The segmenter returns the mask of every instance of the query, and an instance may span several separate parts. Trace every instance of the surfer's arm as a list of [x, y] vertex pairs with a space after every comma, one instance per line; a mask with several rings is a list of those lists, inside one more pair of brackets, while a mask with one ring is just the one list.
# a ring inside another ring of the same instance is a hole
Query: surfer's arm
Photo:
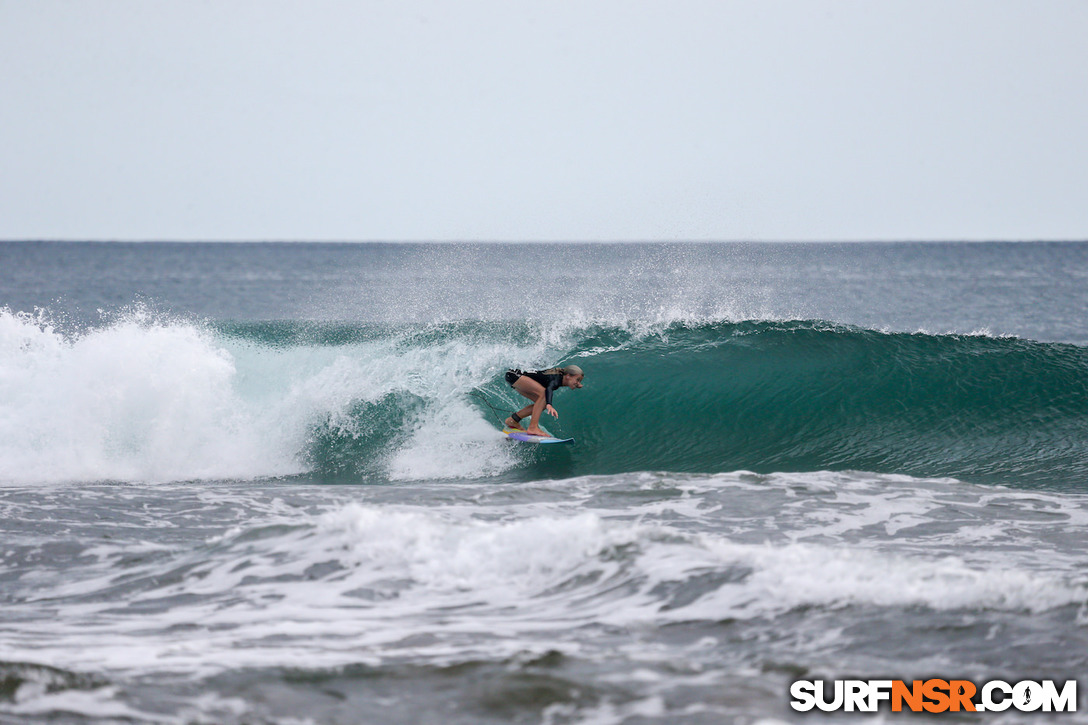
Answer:
[[544, 409], [552, 416], [557, 418], [558, 414], [556, 410], [551, 404], [551, 400], [554, 389], [549, 386], [545, 391], [545, 404]]
[[[545, 387], [545, 410], [551, 415], [556, 418], [558, 418], [558, 413], [552, 405], [552, 398], [555, 391], [560, 385], [556, 385], [554, 381]], [[561, 385], [561, 377], [559, 381]]]
[[563, 380], [561, 376], [555, 376], [545, 388], [545, 403], [554, 415], [554, 408], [552, 408], [552, 399], [555, 391], [560, 387], [562, 387]]

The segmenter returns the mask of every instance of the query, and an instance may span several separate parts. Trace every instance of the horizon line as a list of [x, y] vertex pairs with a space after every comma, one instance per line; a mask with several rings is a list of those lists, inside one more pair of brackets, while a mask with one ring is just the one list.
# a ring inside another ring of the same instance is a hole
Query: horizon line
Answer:
[[0, 244], [240, 244], [276, 244], [381, 245], [405, 244], [458, 245], [483, 244], [531, 245], [588, 244], [613, 245], [636, 244], [887, 244], [1056, 244], [1088, 242], [1087, 236], [1082, 238], [995, 239], [975, 238], [946, 239], [934, 238], [915, 239], [905, 238], [863, 239], [611, 239], [552, 239], [546, 240], [502, 239], [361, 239], [357, 240], [341, 239], [189, 239], [175, 238], [153, 239], [119, 238], [110, 239], [36, 238], [0, 238]]

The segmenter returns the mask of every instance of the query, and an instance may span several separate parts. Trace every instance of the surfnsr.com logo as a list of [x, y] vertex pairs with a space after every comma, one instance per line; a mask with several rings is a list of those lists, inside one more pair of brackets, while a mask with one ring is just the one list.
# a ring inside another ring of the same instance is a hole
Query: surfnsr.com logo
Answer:
[[1077, 708], [1077, 681], [1066, 681], [1060, 688], [1053, 680], [1031, 681], [1027, 680], [1012, 684], [996, 679], [979, 687], [967, 680], [913, 680], [910, 684], [900, 680], [836, 680], [830, 683], [820, 680], [797, 680], [790, 686], [791, 706], [796, 711], [806, 712], [816, 708], [823, 711], [875, 712], [886, 702], [893, 712], [907, 711], [937, 713], [966, 711], [971, 712], [1001, 712], [1011, 708], [1023, 712], [1075, 712]]

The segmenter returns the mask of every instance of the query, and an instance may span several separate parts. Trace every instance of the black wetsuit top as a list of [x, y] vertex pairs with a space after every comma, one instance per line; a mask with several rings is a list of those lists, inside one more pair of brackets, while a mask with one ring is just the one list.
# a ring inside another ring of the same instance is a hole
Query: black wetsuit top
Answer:
[[563, 385], [563, 373], [547, 373], [543, 371], [522, 371], [514, 369], [507, 372], [506, 379], [511, 385], [516, 382], [517, 378], [523, 375], [537, 382], [544, 387], [546, 404], [551, 405], [553, 393], [557, 389]]

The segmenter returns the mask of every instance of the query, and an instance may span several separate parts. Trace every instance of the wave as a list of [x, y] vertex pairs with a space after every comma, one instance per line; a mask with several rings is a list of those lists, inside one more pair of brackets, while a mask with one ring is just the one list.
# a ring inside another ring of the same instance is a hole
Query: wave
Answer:
[[572, 422], [563, 431], [579, 438], [580, 465], [601, 472], [654, 469], [708, 472], [743, 469], [758, 471], [857, 470], [1016, 483], [1086, 483], [1088, 475], [1088, 350], [1077, 346], [989, 336], [888, 333], [816, 322], [745, 322], [676, 327], [624, 349], [591, 356], [584, 366], [593, 384], [564, 400]]
[[[468, 322], [397, 327], [289, 322], [213, 323], [173, 320], [137, 310], [96, 328], [73, 331], [37, 316], [0, 312], [0, 481], [244, 479], [300, 475], [331, 482], [506, 476], [513, 480], [654, 470], [681, 472], [859, 470], [1032, 486], [1085, 487], [1088, 469], [1088, 348], [985, 335], [882, 332], [818, 321], [693, 321], [634, 324]], [[545, 451], [504, 441], [496, 432], [500, 418], [523, 402], [501, 379], [505, 368], [546, 366], [576, 360], [587, 372], [585, 389], [558, 391], [555, 401], [562, 418], [545, 424], [577, 440], [577, 445]]]

